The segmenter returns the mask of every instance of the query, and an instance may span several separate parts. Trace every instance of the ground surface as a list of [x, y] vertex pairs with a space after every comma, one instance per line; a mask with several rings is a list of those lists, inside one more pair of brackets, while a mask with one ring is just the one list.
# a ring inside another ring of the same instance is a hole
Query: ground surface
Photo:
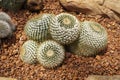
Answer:
[[109, 75], [120, 74], [120, 25], [115, 22], [114, 20], [110, 20], [110, 19], [97, 16], [94, 17], [86, 16], [82, 14], [78, 14], [76, 15], [80, 21], [89, 20], [95, 21], [100, 23], [101, 24], [107, 29], [109, 41], [108, 39], [108, 48], [106, 52], [102, 55], [98, 55], [95, 57], [80, 57], [73, 55], [69, 53], [66, 53], [66, 58], [61, 66], [60, 66], [55, 69], [45, 69], [39, 64], [32, 65], [26, 64], [21, 61], [19, 57], [19, 47], [26, 41], [26, 37], [24, 34], [23, 29], [25, 24], [28, 19], [34, 15], [36, 15], [42, 13], [52, 13], [57, 14], [63, 12], [65, 12], [60, 5], [59, 6], [58, 0], [45, 0], [44, 9], [39, 13], [30, 13], [30, 12], [26, 10], [22, 10], [18, 12], [14, 13], [10, 12], [6, 12], [12, 17], [13, 21], [17, 24], [17, 29], [16, 31], [11, 38], [2, 40], [2, 44], [0, 54], [0, 76], [17, 78], [19, 80], [84, 80], [88, 75], [92, 74], [105, 75]]

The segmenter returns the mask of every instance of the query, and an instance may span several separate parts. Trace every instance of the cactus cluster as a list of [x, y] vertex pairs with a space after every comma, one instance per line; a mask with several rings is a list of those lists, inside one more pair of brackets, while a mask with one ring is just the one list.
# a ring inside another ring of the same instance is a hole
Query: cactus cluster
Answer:
[[0, 38], [5, 38], [11, 36], [13, 32], [15, 29], [15, 25], [13, 24], [9, 15], [3, 12], [0, 12]]
[[24, 29], [24, 30], [26, 34], [29, 38], [34, 40], [39, 41], [41, 42], [50, 38], [50, 35], [48, 34], [50, 34], [48, 30], [49, 29], [49, 25], [51, 18], [55, 15], [49, 14], [42, 14], [44, 15], [40, 15], [34, 18], [29, 20], [26, 25]]
[[[33, 45], [33, 43], [31, 42], [26, 42], [23, 46], [21, 50], [21, 54], [26, 52], [29, 54], [23, 54], [26, 55], [22, 60], [27, 63], [31, 63], [34, 62], [34, 58], [36, 62], [36, 59], [42, 65], [47, 68], [53, 68], [61, 64], [63, 61], [65, 57], [65, 50], [62, 45], [67, 45], [71, 52], [81, 56], [90, 56], [95, 55], [104, 50], [107, 46], [107, 33], [104, 27], [102, 27], [99, 23], [88, 21], [81, 22], [74, 16], [70, 14], [66, 13], [61, 13], [57, 15], [56, 16], [51, 14], [46, 14], [40, 15], [29, 20], [26, 25], [24, 29], [25, 32], [28, 37], [33, 40], [40, 43], [39, 45]], [[30, 61], [33, 60], [32, 62]], [[29, 52], [30, 50], [30, 54]], [[37, 46], [39, 47], [36, 47]], [[26, 60], [28, 61], [25, 61]]]
[[33, 64], [37, 62], [37, 61], [42, 65], [47, 68], [53, 68], [60, 65], [63, 61], [65, 57], [65, 51], [63, 47], [63, 46], [56, 42], [51, 40], [48, 40], [44, 42], [39, 44], [36, 42], [32, 40], [29, 40], [25, 42], [20, 49], [20, 57], [22, 61], [29, 64]]
[[82, 29], [80, 33], [80, 35], [77, 41], [76, 41], [70, 45], [70, 48], [71, 52], [72, 52], [78, 55], [83, 56], [92, 56], [97, 54], [102, 51], [104, 51], [107, 46], [107, 33], [104, 27], [103, 27], [99, 24], [95, 22], [88, 21], [84, 21], [81, 25]]

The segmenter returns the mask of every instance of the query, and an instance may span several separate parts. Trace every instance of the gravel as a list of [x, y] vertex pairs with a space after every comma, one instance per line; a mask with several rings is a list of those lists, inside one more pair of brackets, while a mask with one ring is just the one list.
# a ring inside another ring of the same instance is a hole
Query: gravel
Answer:
[[[11, 17], [13, 21], [17, 26], [16, 25], [17, 30], [16, 31], [11, 38], [6, 39], [2, 39], [1, 49], [0, 54], [0, 76], [3, 77], [9, 77], [16, 78], [19, 80], [83, 80], [89, 75], [120, 75], [120, 26], [116, 21], [106, 18], [104, 18], [100, 16], [95, 16], [93, 17], [88, 15], [71, 13], [77, 16], [80, 21], [91, 20], [91, 21], [95, 21], [99, 23], [105, 27], [108, 33], [108, 47], [107, 51], [103, 54], [102, 55], [98, 55], [95, 57], [79, 57], [70, 53], [66, 52], [66, 57], [62, 65], [54, 69], [46, 69], [39, 64], [36, 64], [32, 65], [23, 63], [20, 59], [19, 54], [19, 48], [27, 39], [27, 38], [23, 30], [26, 22], [28, 20], [33, 16], [44, 13], [51, 13], [58, 14], [62, 12], [66, 12], [60, 5], [58, 0], [45, 0], [44, 3], [44, 9], [41, 11], [37, 13], [32, 13], [27, 10], [20, 10], [20, 11], [15, 13], [6, 11]], [[0, 11], [3, 11], [3, 9], [0, 9]]]

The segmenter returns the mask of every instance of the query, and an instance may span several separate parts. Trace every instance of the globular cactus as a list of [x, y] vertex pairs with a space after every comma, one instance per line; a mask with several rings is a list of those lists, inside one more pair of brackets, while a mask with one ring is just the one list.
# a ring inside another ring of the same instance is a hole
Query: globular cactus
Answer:
[[13, 32], [15, 30], [15, 26], [12, 21], [10, 16], [4, 12], [0, 12], [0, 20], [6, 21], [10, 26]]
[[8, 10], [13, 11], [17, 11], [21, 9], [24, 4], [26, 0], [0, 0], [0, 6]]
[[96, 55], [100, 52], [104, 51], [106, 49], [107, 45], [107, 33], [104, 27], [102, 26], [98, 23], [89, 21], [84, 21], [86, 22], [83, 22], [81, 26], [82, 28], [81, 32], [80, 33], [79, 39], [70, 45], [70, 46], [69, 50], [74, 53], [81, 56], [91, 56]]
[[23, 62], [30, 64], [32, 64], [37, 62], [36, 53], [38, 47], [38, 43], [34, 42], [36, 41], [29, 40], [25, 42], [20, 49], [20, 57]]
[[7, 22], [0, 20], [0, 38], [5, 38], [12, 35], [12, 31], [10, 26]]
[[49, 40], [47, 41], [46, 41], [42, 43], [41, 44], [38, 48], [37, 52], [37, 56], [38, 62], [44, 66], [44, 67], [49, 68], [53, 68], [61, 64], [63, 61], [65, 57], [65, 51], [63, 47], [64, 46], [62, 46], [56, 42], [54, 41]]
[[29, 10], [32, 11], [38, 11], [42, 9], [43, 7], [43, 0], [27, 0], [27, 5], [26, 5]]
[[42, 42], [42, 41], [46, 40], [50, 38], [49, 28], [49, 24], [51, 19], [53, 16], [53, 14], [44, 14], [42, 15], [41, 15], [29, 20], [26, 25], [24, 29], [25, 32], [28, 37], [33, 40]]
[[9, 15], [4, 12], [0, 12], [0, 20], [4, 20], [7, 21], [11, 20], [11, 17]]
[[78, 37], [80, 32], [79, 29], [80, 31], [79, 27], [80, 29], [80, 24], [78, 19], [74, 16], [70, 14], [66, 13], [62, 13], [60, 14], [59, 14], [55, 17], [53, 18], [50, 24], [50, 32], [53, 39], [62, 44], [69, 44], [76, 40]]

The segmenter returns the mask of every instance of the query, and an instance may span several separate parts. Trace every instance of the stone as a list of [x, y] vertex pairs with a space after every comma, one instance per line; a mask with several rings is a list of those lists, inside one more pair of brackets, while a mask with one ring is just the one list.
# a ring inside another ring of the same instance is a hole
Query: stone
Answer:
[[60, 0], [60, 2], [64, 8], [68, 10], [69, 11], [74, 11], [80, 13], [78, 12], [84, 13], [88, 15], [99, 15], [106, 16], [112, 19], [114, 19], [118, 21], [120, 21], [120, 9], [119, 11], [120, 7], [119, 3], [120, 5], [120, 0]]
[[108, 76], [95, 75], [89, 75], [91, 76], [87, 76], [89, 77], [84, 80], [120, 80], [120, 75]]

